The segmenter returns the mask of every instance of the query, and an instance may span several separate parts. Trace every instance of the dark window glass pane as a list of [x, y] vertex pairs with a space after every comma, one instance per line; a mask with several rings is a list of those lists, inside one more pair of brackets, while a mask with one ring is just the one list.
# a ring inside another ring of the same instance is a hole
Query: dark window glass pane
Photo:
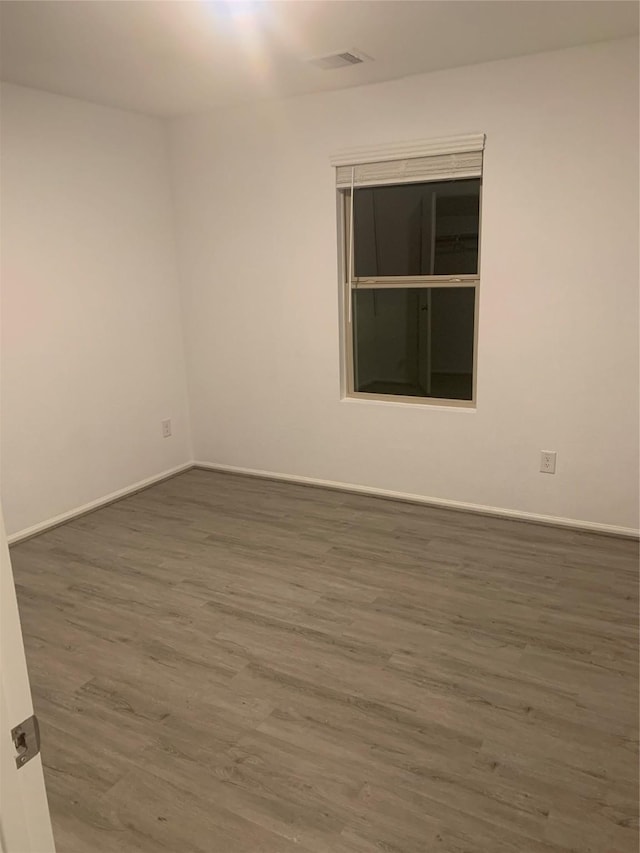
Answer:
[[353, 292], [354, 363], [354, 391], [367, 393], [468, 400], [472, 400], [475, 289], [471, 287], [451, 288], [407, 288], [357, 289]]
[[479, 201], [480, 179], [462, 180], [385, 186], [356, 189], [354, 195], [354, 274], [359, 277], [477, 274], [478, 268]]
[[[479, 216], [479, 181], [460, 181], [438, 185], [434, 191], [435, 201], [435, 229], [434, 244], [435, 250], [434, 275], [451, 275], [478, 274]], [[469, 182], [475, 186], [469, 187]]]

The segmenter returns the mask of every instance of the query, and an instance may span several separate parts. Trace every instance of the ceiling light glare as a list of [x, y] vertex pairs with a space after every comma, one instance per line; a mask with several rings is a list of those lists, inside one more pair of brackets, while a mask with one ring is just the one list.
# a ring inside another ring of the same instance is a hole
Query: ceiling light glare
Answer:
[[265, 4], [265, 2], [256, 2], [256, 0], [213, 0], [207, 4], [213, 11], [218, 18], [225, 20], [242, 20], [256, 17], [256, 15]]

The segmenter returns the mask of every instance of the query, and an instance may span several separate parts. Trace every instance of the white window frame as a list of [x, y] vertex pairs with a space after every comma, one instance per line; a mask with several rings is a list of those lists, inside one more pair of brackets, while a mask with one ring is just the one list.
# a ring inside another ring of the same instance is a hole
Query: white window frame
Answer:
[[[335, 155], [330, 159], [337, 172], [339, 262], [341, 317], [341, 374], [343, 399], [366, 400], [397, 404], [475, 409], [477, 404], [477, 370], [480, 273], [482, 190], [481, 183], [478, 259], [478, 273], [473, 275], [448, 276], [436, 275], [380, 277], [357, 277], [353, 275], [353, 237], [351, 229], [352, 192], [360, 186], [378, 186], [401, 183], [421, 183], [482, 177], [482, 156], [485, 138], [483, 134], [346, 151]], [[475, 293], [472, 380], [472, 396], [470, 400], [361, 392], [355, 390], [354, 365], [354, 329], [352, 313], [353, 290], [361, 289], [413, 288], [446, 288], [473, 287]], [[478, 157], [464, 157], [469, 152], [479, 152], [480, 167], [478, 173]], [[358, 165], [365, 167], [359, 173], [362, 183], [356, 179]], [[349, 172], [351, 177], [350, 186], [345, 183]], [[422, 169], [428, 176], [420, 175]]]

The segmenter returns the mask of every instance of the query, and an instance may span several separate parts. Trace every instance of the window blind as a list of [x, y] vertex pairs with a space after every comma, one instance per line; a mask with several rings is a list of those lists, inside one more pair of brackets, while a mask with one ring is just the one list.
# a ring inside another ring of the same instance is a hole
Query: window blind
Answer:
[[485, 134], [398, 144], [393, 146], [362, 149], [342, 152], [331, 157], [331, 162], [336, 168], [336, 184], [338, 188], [361, 187], [365, 186], [480, 177], [482, 173]]

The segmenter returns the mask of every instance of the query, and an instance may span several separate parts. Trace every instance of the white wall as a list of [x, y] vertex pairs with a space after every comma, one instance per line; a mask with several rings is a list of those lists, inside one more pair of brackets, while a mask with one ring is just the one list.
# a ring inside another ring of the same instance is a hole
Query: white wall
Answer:
[[[631, 528], [638, 527], [638, 40], [626, 40], [408, 78], [380, 85], [266, 103], [174, 121], [172, 146], [195, 455], [198, 460], [365, 485], [434, 497]], [[477, 411], [340, 401], [335, 188], [328, 155], [345, 147], [480, 131], [487, 133], [484, 185]], [[553, 476], [538, 473], [540, 449], [558, 451], [558, 473]]]
[[[176, 281], [174, 239], [165, 127], [157, 120], [12, 85], [2, 85], [1, 235], [2, 247], [2, 498], [9, 535], [190, 460], [183, 352]], [[173, 438], [162, 439], [160, 421], [172, 417]]]

